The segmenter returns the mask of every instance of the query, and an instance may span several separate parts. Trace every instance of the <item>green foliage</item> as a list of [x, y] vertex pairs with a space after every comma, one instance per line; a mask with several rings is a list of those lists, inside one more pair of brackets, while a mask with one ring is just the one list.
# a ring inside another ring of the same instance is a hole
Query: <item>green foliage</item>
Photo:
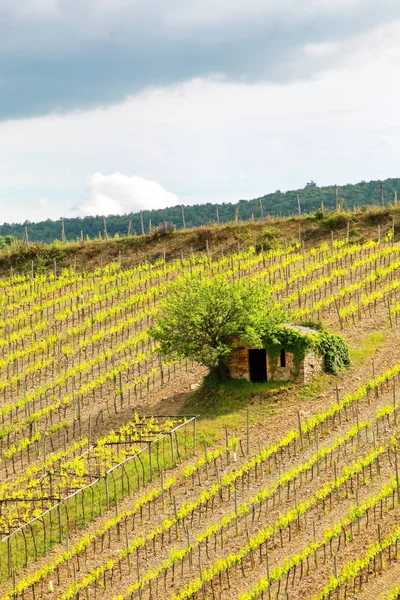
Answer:
[[232, 348], [236, 345], [247, 344], [252, 347], [263, 347], [260, 332], [284, 320], [284, 312], [272, 304], [270, 293], [265, 283], [250, 284], [247, 280], [241, 279], [231, 283], [222, 275], [212, 279], [208, 278], [202, 280], [192, 277], [187, 277], [180, 280], [173, 286], [167, 300], [162, 304], [161, 313], [150, 333], [160, 346], [160, 352], [164, 355], [190, 358], [211, 369], [217, 370], [220, 376], [226, 375], [226, 363]]
[[322, 332], [324, 329], [324, 325], [321, 321], [317, 321], [310, 319], [305, 319], [299, 323], [301, 326], [306, 327], [317, 330], [317, 331]]
[[311, 350], [316, 348], [318, 344], [318, 334], [309, 334], [306, 335], [285, 325], [281, 325], [270, 329], [264, 332], [263, 338], [263, 342], [271, 359], [272, 367], [276, 366], [277, 359], [282, 349], [293, 354], [293, 360], [295, 367], [295, 373], [298, 373], [300, 364]]
[[266, 251], [278, 249], [280, 245], [277, 237], [277, 233], [268, 229], [264, 230], [260, 236], [258, 236], [257, 240], [256, 249], [255, 247], [256, 252], [260, 252], [261, 250]]
[[13, 243], [17, 241], [17, 239], [12, 235], [4, 235], [6, 236], [0, 235], [0, 249], [3, 249], [9, 246]]
[[292, 354], [296, 372], [297, 374], [301, 363], [309, 352], [313, 351], [324, 358], [325, 371], [336, 374], [350, 365], [350, 360], [348, 347], [345, 341], [341, 336], [334, 334], [322, 328], [320, 323], [309, 322], [306, 326], [313, 327], [317, 324], [318, 332], [304, 333], [293, 328], [282, 325], [272, 328], [264, 332], [263, 341], [266, 347], [272, 363], [275, 363], [282, 349], [284, 349]]
[[[277, 216], [297, 216], [297, 203], [296, 194], [299, 194], [302, 215], [316, 213], [316, 218], [324, 221], [330, 217], [318, 210], [322, 201], [326, 210], [334, 210], [336, 203], [336, 186], [319, 187], [311, 180], [304, 188], [285, 192], [279, 190], [261, 197], [264, 215]], [[24, 233], [24, 225], [27, 225], [30, 240], [49, 243], [56, 239], [61, 239], [62, 221], [48, 220], [36, 223], [26, 222], [22, 224], [6, 223], [0, 226], [0, 236], [12, 235], [21, 240]], [[366, 206], [380, 205], [380, 181], [362, 182], [355, 184], [347, 184], [339, 187], [339, 195], [345, 197], [345, 210]], [[81, 218], [64, 218], [66, 240], [76, 241], [80, 236], [82, 231], [85, 239], [97, 239], [104, 227], [101, 215]], [[251, 200], [241, 200], [236, 203], [223, 203], [219, 205], [219, 215], [220, 223], [233, 222], [237, 208], [240, 221], [250, 220], [252, 212], [256, 220], [260, 215], [259, 198]], [[217, 222], [215, 204], [206, 203], [184, 207], [186, 227], [197, 227]], [[143, 211], [143, 216], [145, 231], [149, 233], [149, 223], [151, 219], [153, 230], [166, 220], [178, 228], [182, 228], [181, 205], [163, 209]], [[135, 235], [140, 233], [141, 229], [139, 213], [107, 216], [107, 229], [109, 238], [118, 234], [123, 237], [127, 234], [128, 224], [132, 221], [131, 234]], [[393, 198], [393, 190], [400, 191], [400, 179], [393, 178], [383, 181], [384, 198], [386, 206]], [[386, 218], [384, 214], [369, 214], [367, 211], [365, 216], [372, 226]], [[334, 219], [326, 226], [339, 227], [340, 223]]]
[[323, 224], [330, 230], [333, 231], [344, 229], [347, 225], [350, 220], [352, 215], [348, 213], [334, 213], [329, 215], [328, 215], [322, 219]]
[[350, 365], [349, 349], [343, 337], [331, 333], [327, 331], [323, 331], [320, 336], [318, 346], [318, 353], [324, 357], [324, 361], [325, 371], [336, 374], [345, 368], [349, 367]]

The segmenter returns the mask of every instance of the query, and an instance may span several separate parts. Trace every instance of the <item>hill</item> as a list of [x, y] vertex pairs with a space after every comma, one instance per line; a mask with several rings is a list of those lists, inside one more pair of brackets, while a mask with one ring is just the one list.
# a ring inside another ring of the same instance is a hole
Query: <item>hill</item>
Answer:
[[[234, 221], [237, 210], [239, 221], [250, 220], [253, 214], [255, 219], [259, 219], [262, 205], [263, 216], [288, 216], [298, 214], [297, 205], [297, 195], [298, 193], [303, 214], [312, 213], [323, 205], [327, 209], [335, 209], [337, 199], [344, 198], [344, 210], [352, 210], [356, 207], [382, 204], [381, 191], [383, 191], [383, 202], [386, 206], [393, 201], [395, 191], [400, 191], [400, 178], [393, 178], [382, 181], [363, 181], [356, 184], [346, 184], [337, 189], [333, 186], [319, 187], [313, 182], [308, 183], [305, 188], [283, 192], [279, 190], [256, 199], [240, 201], [236, 203], [223, 203], [218, 206], [220, 224]], [[61, 221], [48, 220], [36, 223], [6, 224], [0, 225], [0, 236], [12, 235], [20, 239], [24, 236], [24, 224], [28, 226], [29, 240], [48, 243], [61, 237]], [[103, 220], [101, 215], [81, 218], [69, 218], [64, 220], [65, 234], [67, 240], [75, 240], [81, 237], [94, 239], [103, 234]], [[185, 223], [187, 228], [197, 227], [216, 222], [216, 205], [209, 203], [184, 207]], [[153, 228], [165, 221], [171, 222], [178, 228], [182, 228], [182, 210], [180, 205], [166, 209], [143, 211], [143, 221], [145, 232], [149, 232], [150, 222]], [[131, 221], [131, 233], [141, 234], [140, 215], [133, 214], [107, 216], [107, 232], [110, 237], [126, 235]]]
[[0, 274], [21, 273], [43, 273], [56, 267], [59, 273], [63, 268], [72, 267], [79, 271], [99, 268], [113, 261], [121, 262], [123, 268], [130, 268], [145, 262], [152, 263], [161, 259], [171, 260], [187, 258], [194, 254], [202, 254], [206, 253], [215, 258], [224, 253], [229, 254], [248, 248], [254, 243], [258, 249], [266, 250], [281, 247], [287, 244], [300, 242], [310, 249], [320, 240], [329, 239], [332, 231], [336, 240], [348, 237], [352, 242], [360, 242], [384, 236], [393, 229], [396, 240], [400, 234], [400, 205], [389, 207], [363, 207], [353, 212], [325, 212], [317, 211], [313, 214], [296, 217], [281, 218], [265, 217], [263, 221], [231, 223], [218, 226], [214, 225], [176, 231], [171, 233], [161, 234], [156, 232], [142, 236], [130, 236], [84, 241], [62, 242], [58, 240], [49, 244], [38, 242], [13, 242], [0, 250]]
[[[2, 266], [11, 260], [22, 274], [0, 278], [0, 597], [4, 600], [54, 599], [65, 600], [189, 600], [346, 599], [398, 599], [400, 575], [398, 556], [400, 497], [398, 465], [400, 348], [400, 207], [361, 210], [194, 229], [163, 236], [131, 237], [84, 243], [20, 244], [2, 251]], [[324, 372], [305, 386], [274, 381], [272, 369], [263, 383], [235, 380], [213, 385], [203, 379], [207, 370], [186, 360], [165, 360], [151, 336], [151, 326], [177, 277], [211, 278], [217, 275], [249, 282], [267, 280], [275, 303], [286, 310], [292, 323], [322, 321], [330, 330], [346, 337], [353, 365], [335, 376]]]

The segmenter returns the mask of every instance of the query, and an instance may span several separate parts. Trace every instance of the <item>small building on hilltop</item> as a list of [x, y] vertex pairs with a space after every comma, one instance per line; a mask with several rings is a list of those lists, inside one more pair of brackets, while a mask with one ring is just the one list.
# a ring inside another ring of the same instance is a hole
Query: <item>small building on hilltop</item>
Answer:
[[315, 329], [298, 325], [285, 324], [278, 327], [273, 343], [267, 344], [265, 348], [251, 348], [244, 345], [233, 347], [228, 362], [229, 375], [235, 379], [245, 379], [252, 382], [285, 381], [305, 384], [317, 375], [324, 371], [324, 357], [318, 350], [318, 344], [321, 332]]

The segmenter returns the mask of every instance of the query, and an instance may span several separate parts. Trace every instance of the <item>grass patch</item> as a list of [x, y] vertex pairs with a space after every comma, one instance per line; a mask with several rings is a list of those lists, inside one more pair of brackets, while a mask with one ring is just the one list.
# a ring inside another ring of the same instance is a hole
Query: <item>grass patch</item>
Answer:
[[197, 431], [197, 437], [199, 444], [211, 445], [224, 436], [226, 427], [230, 430], [237, 430], [246, 426], [247, 414], [247, 409], [250, 403], [250, 422], [255, 423], [266, 417], [279, 413], [275, 400], [276, 394], [290, 387], [289, 382], [275, 382], [253, 383], [243, 380], [231, 380], [224, 382], [211, 384], [206, 381], [201, 388], [188, 397], [182, 409], [182, 414], [198, 414]]
[[387, 336], [387, 332], [381, 331], [377, 331], [369, 334], [360, 342], [358, 341], [356, 347], [350, 347], [350, 356], [352, 364], [356, 366], [362, 364], [372, 357], [376, 350], [385, 340]]
[[297, 398], [299, 402], [305, 402], [313, 399], [321, 393], [326, 386], [328, 381], [332, 376], [324, 373], [317, 376], [311, 381], [299, 389], [297, 394]]

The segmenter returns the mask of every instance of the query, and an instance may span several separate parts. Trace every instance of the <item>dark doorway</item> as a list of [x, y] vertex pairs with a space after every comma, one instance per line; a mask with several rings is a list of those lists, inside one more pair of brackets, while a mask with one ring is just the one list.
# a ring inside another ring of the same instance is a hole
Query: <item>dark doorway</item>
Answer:
[[266, 353], [266, 349], [249, 349], [249, 362], [250, 380], [253, 382], [263, 382], [267, 381]]
[[280, 358], [280, 366], [282, 367], [286, 367], [286, 353], [284, 349], [281, 349]]

